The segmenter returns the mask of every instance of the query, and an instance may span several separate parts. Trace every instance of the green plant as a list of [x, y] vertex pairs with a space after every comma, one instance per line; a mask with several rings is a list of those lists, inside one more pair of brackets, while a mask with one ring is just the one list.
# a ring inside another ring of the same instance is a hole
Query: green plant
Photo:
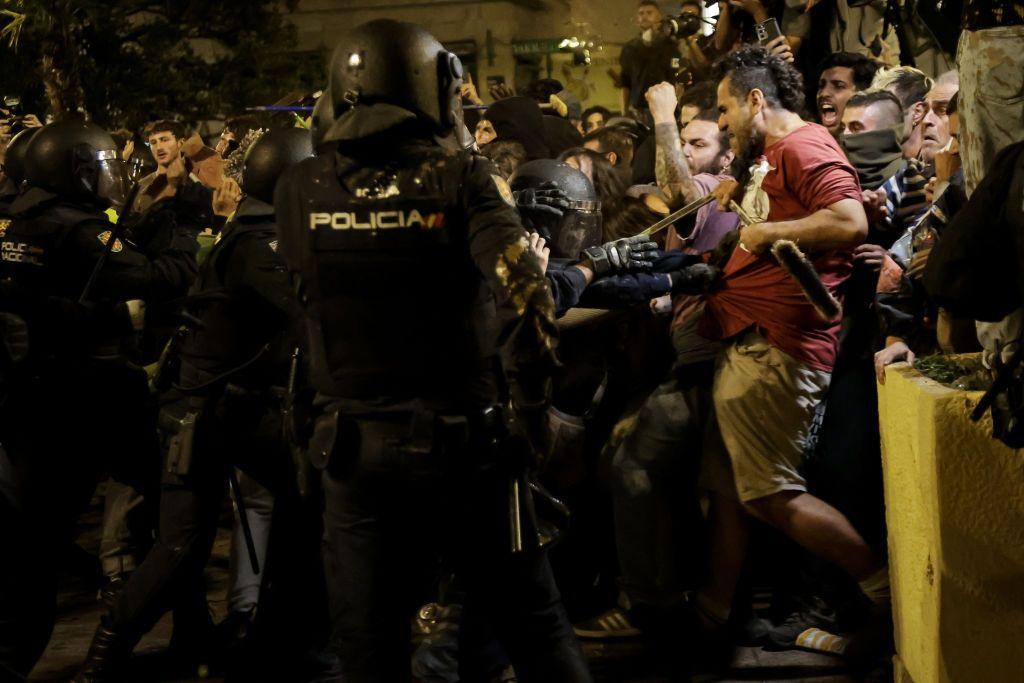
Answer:
[[288, 92], [313, 90], [323, 85], [322, 54], [294, 52], [296, 34], [286, 15], [298, 1], [250, 0], [243, 2], [201, 2], [194, 0], [0, 0], [0, 80], [7, 92], [20, 94], [27, 110], [41, 114], [46, 111], [58, 118], [81, 112], [107, 128], [124, 127], [135, 130], [154, 118], [177, 118], [190, 123], [239, 113], [247, 106], [272, 103]]

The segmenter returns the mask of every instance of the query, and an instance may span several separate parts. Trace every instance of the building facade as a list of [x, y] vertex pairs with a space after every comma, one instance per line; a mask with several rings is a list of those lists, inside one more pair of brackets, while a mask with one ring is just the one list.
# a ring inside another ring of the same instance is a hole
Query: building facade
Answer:
[[460, 57], [485, 101], [489, 101], [486, 85], [489, 79], [501, 80], [521, 88], [536, 78], [554, 78], [559, 80], [587, 106], [598, 104], [614, 109], [619, 108], [619, 96], [609, 70], [618, 70], [618, 56], [623, 44], [636, 33], [634, 18], [636, 3], [632, 0], [303, 0], [289, 17], [298, 30], [299, 50], [332, 52], [339, 34], [350, 27], [376, 18], [394, 18], [413, 22], [423, 26]]

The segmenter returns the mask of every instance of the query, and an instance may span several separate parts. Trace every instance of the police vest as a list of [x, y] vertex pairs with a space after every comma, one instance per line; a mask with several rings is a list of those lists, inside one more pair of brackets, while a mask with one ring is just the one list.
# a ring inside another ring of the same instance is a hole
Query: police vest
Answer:
[[[203, 265], [189, 295], [188, 309], [203, 325], [190, 330], [181, 347], [182, 365], [180, 384], [185, 388], [208, 383], [219, 376], [224, 380], [209, 388], [219, 391], [227, 381], [239, 386], [263, 389], [273, 386], [283, 386], [287, 380], [289, 354], [295, 343], [289, 326], [292, 321], [281, 310], [280, 302], [264, 301], [252, 291], [238, 292], [229, 278], [229, 270], [241, 274], [236, 278], [245, 280], [245, 284], [255, 286], [260, 277], [267, 281], [259, 289], [265, 296], [274, 296], [268, 289], [283, 278], [257, 270], [257, 264], [246, 264], [236, 249], [245, 242], [253, 241], [271, 251], [276, 249], [277, 237], [272, 215], [235, 220], [227, 225]], [[292, 296], [285, 285], [279, 293], [282, 300]], [[284, 265], [282, 260], [280, 266], [283, 277]]]
[[275, 201], [283, 253], [299, 279], [299, 297], [308, 317], [308, 337], [314, 386], [323, 394], [348, 398], [434, 398], [459, 403], [492, 367], [493, 344], [490, 338], [494, 312], [493, 297], [470, 257], [460, 183], [470, 156], [449, 154], [437, 148], [424, 147], [403, 155], [400, 163], [368, 165], [332, 153], [296, 165], [279, 183]]
[[88, 313], [76, 304], [94, 265], [93, 259], [80, 259], [68, 239], [79, 226], [85, 223], [109, 225], [101, 212], [66, 204], [54, 203], [31, 208], [17, 215], [4, 227], [0, 242], [0, 278], [6, 283], [8, 295], [5, 305], [24, 317], [29, 326], [33, 352], [78, 352], [90, 350], [93, 339], [83, 339], [75, 336], [85, 328], [76, 327]]

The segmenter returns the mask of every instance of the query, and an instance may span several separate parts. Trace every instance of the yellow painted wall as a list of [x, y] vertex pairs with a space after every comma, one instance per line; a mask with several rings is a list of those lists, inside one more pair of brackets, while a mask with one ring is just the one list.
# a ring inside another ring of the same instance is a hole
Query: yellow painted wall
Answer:
[[1024, 451], [1015, 451], [992, 439], [989, 418], [975, 424], [967, 417], [981, 394], [951, 390], [925, 378], [905, 365], [888, 369], [886, 383], [878, 389], [896, 633], [899, 680], [919, 682], [1008, 683], [1024, 681]]

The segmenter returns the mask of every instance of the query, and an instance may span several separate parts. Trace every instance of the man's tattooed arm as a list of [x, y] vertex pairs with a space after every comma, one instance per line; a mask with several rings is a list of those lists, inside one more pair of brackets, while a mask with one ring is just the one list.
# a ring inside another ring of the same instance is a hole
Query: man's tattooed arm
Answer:
[[696, 200], [702, 195], [701, 190], [694, 181], [688, 164], [683, 155], [679, 131], [678, 127], [673, 123], [659, 123], [655, 125], [656, 143], [656, 159], [655, 168], [658, 187], [667, 199], [670, 208], [674, 209]]

